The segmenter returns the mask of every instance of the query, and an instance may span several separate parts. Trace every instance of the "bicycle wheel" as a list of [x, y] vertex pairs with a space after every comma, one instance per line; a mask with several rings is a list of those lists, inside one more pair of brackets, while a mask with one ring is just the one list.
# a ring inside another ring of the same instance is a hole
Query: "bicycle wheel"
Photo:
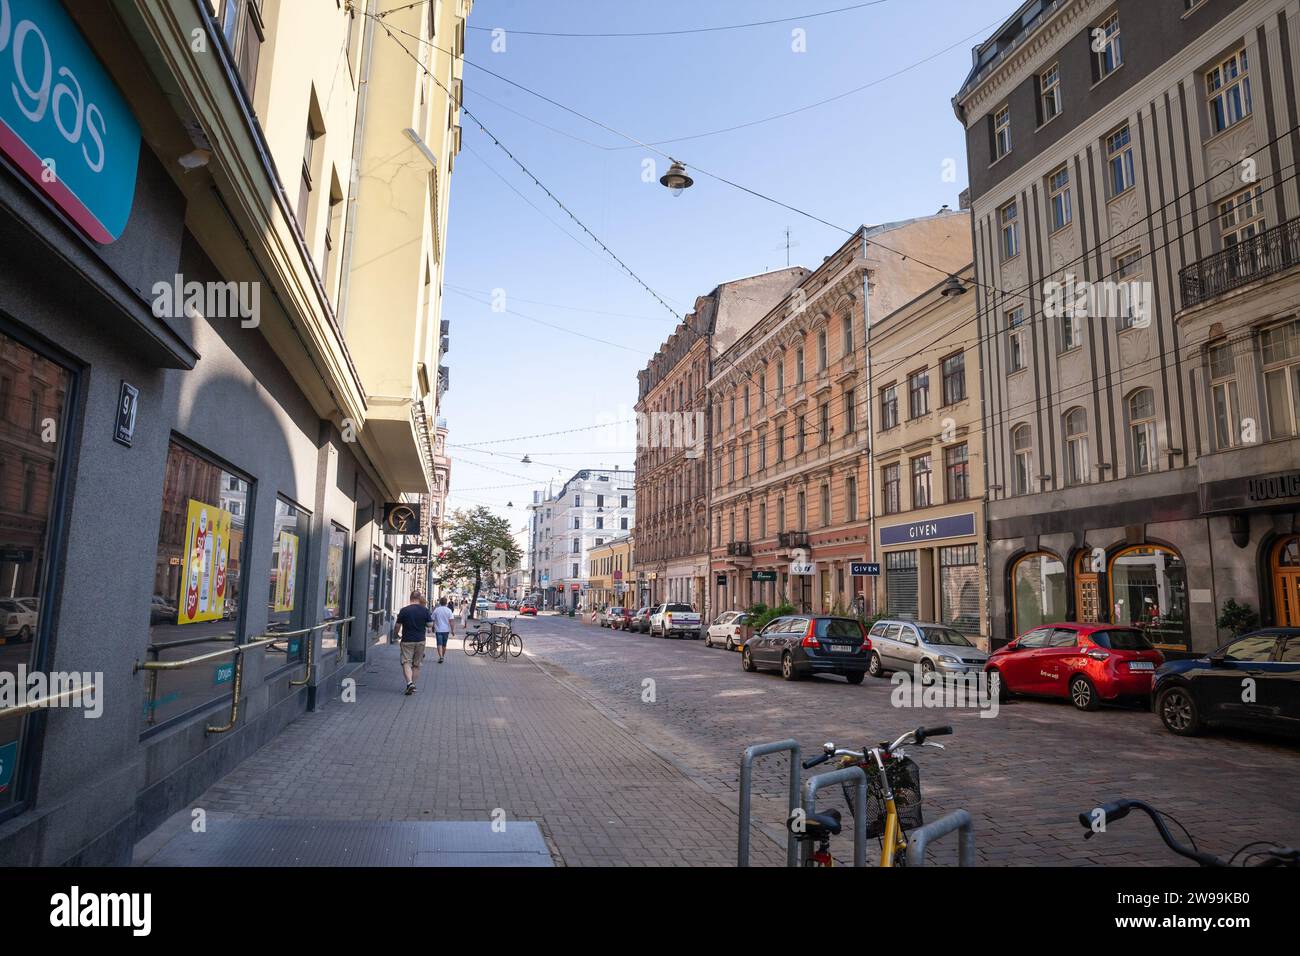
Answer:
[[466, 634], [463, 638], [463, 648], [466, 654], [472, 657], [478, 653], [479, 647], [476, 635], [470, 634]]
[[490, 657], [495, 660], [501, 658], [505, 652], [504, 642], [498, 637], [494, 636], [489, 638], [488, 647], [488, 652]]
[[521, 636], [513, 632], [510, 636], [508, 645], [510, 656], [517, 657], [523, 653], [523, 642]]

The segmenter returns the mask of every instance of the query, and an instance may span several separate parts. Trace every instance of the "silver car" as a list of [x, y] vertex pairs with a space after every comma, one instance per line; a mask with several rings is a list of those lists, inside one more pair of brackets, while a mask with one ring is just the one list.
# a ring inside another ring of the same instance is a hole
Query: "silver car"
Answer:
[[936, 674], [977, 674], [983, 671], [988, 654], [980, 649], [965, 635], [948, 625], [895, 619], [883, 619], [876, 622], [871, 630], [872, 653], [867, 670], [872, 676], [883, 677], [894, 671], [913, 673], [918, 667], [924, 681]]

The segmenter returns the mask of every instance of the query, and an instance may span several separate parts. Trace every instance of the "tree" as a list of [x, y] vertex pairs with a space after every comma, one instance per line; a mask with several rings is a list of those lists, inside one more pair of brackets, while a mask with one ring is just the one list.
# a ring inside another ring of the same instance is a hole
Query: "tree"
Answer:
[[484, 578], [512, 570], [518, 567], [522, 557], [521, 551], [511, 533], [507, 519], [496, 516], [486, 507], [480, 506], [470, 511], [457, 510], [452, 513], [449, 524], [444, 563], [444, 576], [472, 582], [474, 588], [468, 612], [473, 615]]

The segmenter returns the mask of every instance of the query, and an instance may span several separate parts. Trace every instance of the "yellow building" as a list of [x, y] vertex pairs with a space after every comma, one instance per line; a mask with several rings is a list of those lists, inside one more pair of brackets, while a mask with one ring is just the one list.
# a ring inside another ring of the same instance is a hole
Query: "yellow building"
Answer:
[[588, 551], [589, 569], [589, 588], [585, 596], [587, 606], [593, 608], [615, 606], [636, 608], [635, 576], [632, 564], [634, 535], [628, 534], [593, 547]]

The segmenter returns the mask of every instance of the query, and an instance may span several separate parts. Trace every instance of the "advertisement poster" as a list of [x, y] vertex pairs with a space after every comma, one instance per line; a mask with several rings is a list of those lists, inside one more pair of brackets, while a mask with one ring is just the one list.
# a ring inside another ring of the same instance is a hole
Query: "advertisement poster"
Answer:
[[298, 536], [286, 531], [281, 531], [277, 559], [277, 572], [274, 608], [276, 612], [293, 611], [295, 604], [295, 588], [298, 548]]
[[227, 589], [226, 575], [230, 543], [231, 515], [219, 508], [190, 498], [188, 505], [186, 542], [187, 568], [182, 580], [177, 624], [185, 624], [222, 619]]
[[328, 549], [327, 568], [325, 583], [325, 617], [330, 618], [340, 617], [344, 548], [341, 535], [334, 531], [331, 535], [331, 542]]

